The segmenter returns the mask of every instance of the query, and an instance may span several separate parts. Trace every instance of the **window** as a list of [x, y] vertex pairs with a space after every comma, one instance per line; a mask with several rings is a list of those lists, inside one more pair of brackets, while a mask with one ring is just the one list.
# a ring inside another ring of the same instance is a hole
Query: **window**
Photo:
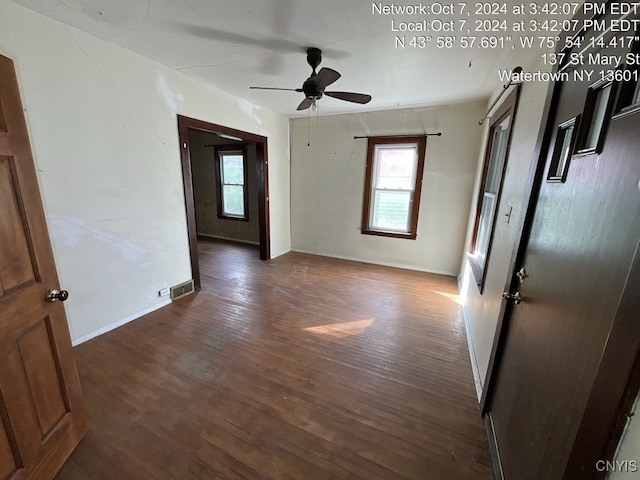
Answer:
[[248, 203], [246, 157], [246, 149], [243, 147], [231, 146], [233, 147], [216, 147], [215, 152], [217, 177], [218, 182], [217, 197], [217, 201], [218, 217], [235, 220], [248, 220]]
[[573, 151], [575, 135], [574, 134], [579, 116], [559, 125], [554, 149], [547, 178], [548, 182], [564, 182], [566, 179], [570, 159]]
[[[617, 116], [623, 116], [632, 113], [637, 113], [640, 109], [640, 65], [635, 61], [627, 64], [624, 70], [617, 72], [622, 80], [617, 108]], [[638, 54], [640, 54], [640, 41], [636, 40], [631, 51], [634, 55], [627, 58], [632, 58], [636, 59]], [[640, 30], [636, 32], [636, 39], [639, 38]]]
[[583, 115], [583, 121], [580, 127], [580, 133], [577, 142], [576, 154], [584, 155], [596, 153], [601, 153], [604, 142], [605, 134], [613, 102], [614, 94], [613, 82], [608, 83], [599, 83], [591, 87], [588, 92]]
[[514, 117], [515, 106], [518, 93], [517, 87], [493, 116], [489, 131], [488, 142], [483, 168], [483, 174], [477, 202], [475, 223], [468, 258], [477, 283], [482, 289], [492, 241], [497, 209], [499, 203], [504, 171], [506, 166], [506, 160], [508, 153]]
[[365, 193], [362, 223], [362, 233], [376, 235], [413, 239], [417, 237], [417, 225], [426, 142], [425, 135], [414, 137], [369, 137], [365, 184]]

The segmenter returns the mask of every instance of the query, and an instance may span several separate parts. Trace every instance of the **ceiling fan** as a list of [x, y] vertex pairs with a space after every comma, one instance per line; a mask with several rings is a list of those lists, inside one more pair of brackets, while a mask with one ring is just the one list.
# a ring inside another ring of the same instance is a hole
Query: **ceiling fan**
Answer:
[[340, 73], [332, 69], [324, 67], [317, 73], [316, 69], [322, 60], [322, 51], [317, 48], [307, 48], [307, 61], [312, 68], [312, 75], [303, 83], [302, 88], [293, 89], [287, 88], [263, 87], [249, 87], [252, 89], [293, 91], [305, 94], [305, 99], [298, 105], [297, 110], [304, 110], [311, 107], [313, 111], [317, 109], [317, 101], [324, 95], [350, 102], [362, 104], [368, 103], [372, 99], [371, 95], [351, 92], [335, 91], [325, 91], [326, 87], [332, 84], [341, 77]]

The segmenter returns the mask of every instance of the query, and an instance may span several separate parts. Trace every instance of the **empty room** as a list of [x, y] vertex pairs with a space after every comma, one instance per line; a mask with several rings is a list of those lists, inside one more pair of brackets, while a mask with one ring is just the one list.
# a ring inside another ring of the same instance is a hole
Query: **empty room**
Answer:
[[640, 427], [635, 414], [640, 385], [640, 159], [640, 4], [632, 2], [393, 2], [282, 0], [0, 0], [0, 480], [171, 479], [625, 480], [640, 476]]

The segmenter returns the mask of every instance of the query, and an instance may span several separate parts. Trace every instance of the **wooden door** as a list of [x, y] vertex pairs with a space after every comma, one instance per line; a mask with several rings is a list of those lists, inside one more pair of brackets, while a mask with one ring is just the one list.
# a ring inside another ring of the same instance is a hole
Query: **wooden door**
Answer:
[[45, 300], [46, 291], [58, 288], [58, 281], [41, 201], [13, 64], [10, 59], [0, 56], [0, 480], [51, 479], [69, 456], [86, 429], [86, 418], [63, 305], [59, 301], [49, 302]]
[[[523, 283], [515, 282], [523, 301], [511, 308], [511, 315], [505, 320], [501, 355], [493, 374], [487, 417], [494, 435], [503, 474], [505, 480], [557, 480], [565, 478], [592, 478], [595, 474], [595, 459], [589, 462], [580, 476], [565, 477], [565, 470], [576, 441], [576, 436], [591, 396], [640, 238], [640, 159], [640, 112], [618, 115], [607, 122], [615, 112], [618, 84], [596, 83], [599, 73], [596, 69], [591, 80], [571, 80], [563, 84], [554, 116], [552, 134], [544, 172], [522, 259], [515, 268], [525, 267]], [[610, 109], [594, 107], [598, 96], [611, 98]], [[599, 143], [592, 127], [603, 119], [603, 134]], [[563, 137], [569, 131], [576, 135], [575, 144], [565, 143]], [[559, 154], [564, 144], [570, 151], [567, 163]], [[588, 143], [595, 145], [595, 151], [589, 152]]]

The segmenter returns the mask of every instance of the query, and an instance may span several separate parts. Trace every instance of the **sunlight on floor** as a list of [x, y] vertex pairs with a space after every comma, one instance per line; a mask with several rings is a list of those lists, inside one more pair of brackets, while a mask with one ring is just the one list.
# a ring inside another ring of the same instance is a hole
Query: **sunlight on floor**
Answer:
[[313, 333], [340, 338], [351, 336], [360, 335], [364, 333], [373, 323], [374, 319], [363, 320], [343, 323], [339, 323], [306, 328], [303, 330]]
[[460, 297], [460, 296], [456, 294], [452, 294], [444, 292], [437, 291], [434, 293], [436, 293], [451, 300], [452, 302], [456, 303], [461, 306], [465, 304], [464, 303]]

